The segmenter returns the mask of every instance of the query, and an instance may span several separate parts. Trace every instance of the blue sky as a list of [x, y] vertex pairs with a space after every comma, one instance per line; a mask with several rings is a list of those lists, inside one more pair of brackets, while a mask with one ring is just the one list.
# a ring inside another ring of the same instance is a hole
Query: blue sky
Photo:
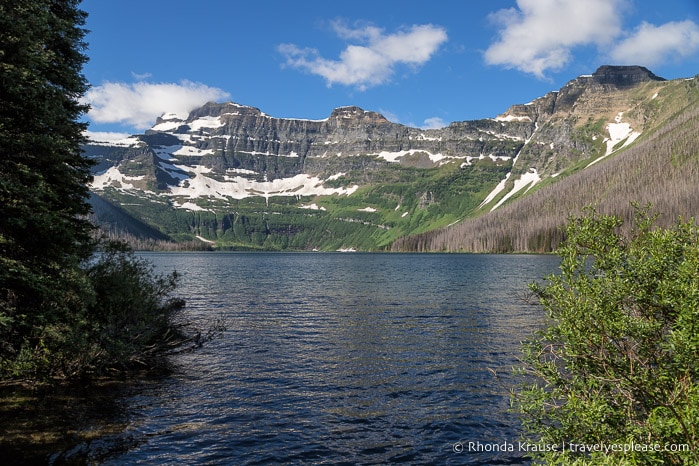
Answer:
[[87, 116], [92, 132], [136, 133], [152, 126], [157, 116], [166, 112], [186, 112], [210, 100], [229, 101], [256, 107], [272, 117], [324, 119], [338, 106], [355, 105], [384, 114], [390, 120], [415, 127], [438, 127], [456, 121], [495, 117], [513, 104], [529, 102], [583, 74], [590, 74], [602, 64], [639, 64], [668, 79], [699, 75], [699, 1], [690, 0], [517, 0], [411, 2], [388, 0], [319, 1], [229, 0], [84, 0], [81, 7], [90, 14], [86, 23], [89, 60], [83, 71], [92, 87], [85, 99], [94, 107]]

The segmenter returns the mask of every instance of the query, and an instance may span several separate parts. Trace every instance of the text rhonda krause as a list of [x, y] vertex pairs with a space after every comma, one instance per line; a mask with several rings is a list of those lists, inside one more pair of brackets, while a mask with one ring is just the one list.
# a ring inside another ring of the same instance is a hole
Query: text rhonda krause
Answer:
[[593, 453], [598, 452], [607, 454], [615, 452], [686, 452], [691, 450], [689, 444], [679, 444], [637, 443], [633, 442], [629, 443], [613, 443], [609, 444], [603, 443], [589, 444], [569, 442], [565, 442], [561, 444], [543, 444], [520, 442], [485, 443], [478, 441], [470, 441], [468, 442], [457, 442], [454, 446], [454, 452], [512, 452], [516, 451], [523, 452], [550, 452], [552, 451], [563, 452], [567, 451], [579, 453]]

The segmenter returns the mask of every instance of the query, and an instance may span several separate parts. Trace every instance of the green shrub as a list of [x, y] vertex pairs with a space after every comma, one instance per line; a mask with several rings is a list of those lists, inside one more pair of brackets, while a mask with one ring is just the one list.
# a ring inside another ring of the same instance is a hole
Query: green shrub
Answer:
[[[184, 306], [184, 301], [172, 295], [176, 288], [178, 277], [176, 272], [166, 276], [156, 274], [148, 261], [136, 257], [124, 243], [109, 241], [100, 244], [94, 260], [79, 268], [64, 271], [63, 275], [73, 275], [72, 282], [81, 282], [80, 292], [60, 315], [43, 310], [36, 314], [52, 316], [50, 320], [45, 318], [36, 323], [31, 332], [22, 336], [15, 350], [8, 347], [0, 359], [0, 378], [33, 381], [83, 378], [108, 372], [142, 368], [155, 368], [166, 364], [165, 354], [192, 340], [188, 326], [178, 314]], [[200, 336], [196, 343], [204, 342]]]
[[186, 339], [174, 325], [175, 314], [184, 307], [184, 301], [171, 295], [177, 287], [178, 275], [174, 270], [170, 275], [164, 276], [154, 273], [152, 265], [148, 261], [136, 257], [131, 250], [122, 243], [108, 242], [103, 245], [98, 259], [86, 269], [95, 294], [95, 300], [88, 310], [89, 320], [101, 355], [93, 363], [94, 367], [128, 367], [136, 364], [151, 365], [155, 356]]
[[[663, 229], [653, 227], [655, 219], [647, 209], [639, 209], [628, 234], [621, 234], [622, 221], [618, 217], [599, 215], [592, 209], [582, 218], [571, 219], [567, 227], [567, 239], [557, 252], [561, 256], [560, 274], [549, 276], [545, 285], [531, 284], [532, 291], [548, 314], [550, 323], [523, 346], [522, 387], [513, 394], [513, 406], [521, 414], [525, 441], [534, 444], [557, 446], [558, 451], [544, 452], [535, 458], [541, 462], [555, 464], [697, 464], [699, 439], [699, 254], [697, 227], [691, 222], [679, 221], [673, 228]], [[609, 451], [589, 452], [571, 451], [571, 444], [606, 447]], [[688, 451], [665, 451], [666, 447]], [[614, 447], [633, 451], [611, 451]], [[662, 451], [647, 451], [657, 447]]]

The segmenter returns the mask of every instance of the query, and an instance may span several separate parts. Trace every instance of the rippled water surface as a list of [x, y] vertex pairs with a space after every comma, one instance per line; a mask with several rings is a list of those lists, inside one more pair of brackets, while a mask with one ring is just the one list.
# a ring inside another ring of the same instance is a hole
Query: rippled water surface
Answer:
[[176, 356], [177, 372], [163, 379], [129, 389], [118, 402], [123, 409], [122, 429], [81, 447], [109, 464], [380, 464], [399, 462], [411, 464], [526, 464], [518, 453], [454, 452], [454, 443], [473, 441], [488, 443], [516, 442], [517, 422], [507, 411], [509, 391], [515, 382], [510, 373], [522, 340], [542, 323], [542, 310], [520, 301], [527, 284], [555, 271], [558, 260], [551, 256], [280, 253], [144, 253], [161, 270], [183, 272], [180, 294], [186, 298], [192, 319], [204, 321], [223, 315], [228, 328], [223, 335], [197, 351]]

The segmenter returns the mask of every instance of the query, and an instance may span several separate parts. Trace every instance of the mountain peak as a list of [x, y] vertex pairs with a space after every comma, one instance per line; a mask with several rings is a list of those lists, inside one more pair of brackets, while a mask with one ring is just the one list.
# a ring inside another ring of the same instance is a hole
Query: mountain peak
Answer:
[[390, 123], [383, 115], [372, 111], [368, 111], [356, 106], [345, 106], [343, 107], [339, 107], [333, 110], [330, 116], [330, 119], [337, 120], [371, 121], [375, 123]]
[[621, 88], [630, 87], [646, 81], [665, 81], [665, 79], [656, 75], [646, 68], [642, 66], [624, 66], [602, 65], [593, 73], [592, 78], [596, 83], [603, 84], [611, 84]]
[[189, 113], [189, 120], [204, 117], [219, 117], [226, 114], [239, 115], [243, 115], [262, 116], [263, 114], [259, 108], [243, 105], [233, 102], [225, 102], [221, 103], [215, 102], [209, 102]]

